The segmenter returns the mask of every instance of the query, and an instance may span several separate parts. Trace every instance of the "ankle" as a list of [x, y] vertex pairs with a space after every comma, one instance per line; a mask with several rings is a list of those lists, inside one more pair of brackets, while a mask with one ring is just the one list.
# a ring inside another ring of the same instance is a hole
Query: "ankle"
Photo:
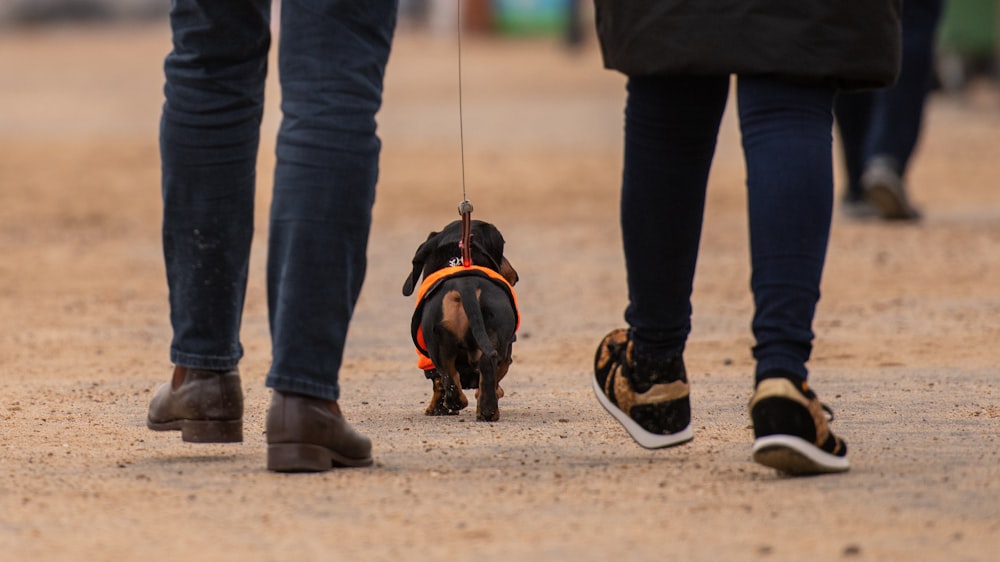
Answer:
[[171, 383], [171, 387], [176, 390], [178, 388], [182, 385], [186, 378], [187, 371], [186, 367], [179, 366], [175, 366], [172, 377]]
[[313, 401], [320, 402], [325, 405], [327, 410], [335, 416], [343, 418], [342, 410], [340, 408], [337, 400], [329, 400], [322, 398], [299, 393], [274, 390], [274, 393], [282, 396], [283, 397], [291, 397], [295, 396], [308, 399]]
[[790, 381], [798, 388], [802, 388], [806, 380], [805, 378], [786, 371], [776, 370], [772, 370], [762, 373], [758, 373], [755, 377], [755, 387], [759, 385], [762, 382], [769, 379], [785, 379]]
[[171, 380], [171, 387], [176, 390], [187, 381], [188, 375], [193, 371], [203, 374], [207, 373], [214, 375], [222, 376], [235, 371], [236, 367], [225, 369], [209, 369], [197, 368], [175, 365]]
[[327, 404], [329, 409], [332, 414], [338, 417], [343, 417], [342, 412], [336, 400], [332, 401], [328, 401]]
[[626, 360], [629, 368], [623, 369], [636, 392], [644, 392], [655, 384], [666, 384], [678, 381], [687, 382], [686, 370], [682, 354], [678, 352], [663, 356], [648, 356], [636, 354], [634, 352], [627, 354]]

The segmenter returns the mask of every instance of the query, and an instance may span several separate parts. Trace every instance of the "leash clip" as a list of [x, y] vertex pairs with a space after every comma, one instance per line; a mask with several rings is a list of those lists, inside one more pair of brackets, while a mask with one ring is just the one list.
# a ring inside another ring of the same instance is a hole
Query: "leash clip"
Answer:
[[473, 206], [468, 199], [464, 199], [458, 206], [458, 211], [462, 218], [462, 237], [459, 243], [459, 246], [462, 253], [462, 259], [463, 267], [468, 268], [472, 266], [471, 249], [471, 214], [473, 210]]

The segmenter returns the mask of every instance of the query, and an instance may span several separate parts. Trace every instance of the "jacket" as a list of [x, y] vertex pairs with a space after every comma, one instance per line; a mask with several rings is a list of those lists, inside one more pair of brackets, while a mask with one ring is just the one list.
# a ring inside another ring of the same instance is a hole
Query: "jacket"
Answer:
[[596, 23], [605, 66], [630, 76], [668, 74], [714, 75], [740, 74], [777, 76], [799, 81], [832, 83], [843, 89], [863, 89], [892, 85], [898, 72], [901, 51], [900, 0], [595, 0]]

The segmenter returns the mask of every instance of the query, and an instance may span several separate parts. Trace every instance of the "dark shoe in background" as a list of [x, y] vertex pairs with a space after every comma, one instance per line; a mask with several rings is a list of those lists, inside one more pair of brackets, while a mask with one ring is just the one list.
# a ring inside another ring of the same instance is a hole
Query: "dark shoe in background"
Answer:
[[596, 352], [593, 388], [599, 402], [626, 430], [640, 446], [651, 449], [674, 446], [690, 441], [693, 437], [690, 422], [689, 388], [683, 360], [680, 356], [664, 362], [645, 361], [634, 357], [633, 346], [627, 329], [617, 329], [608, 334], [601, 342]]
[[172, 382], [161, 385], [156, 391], [150, 403], [147, 421], [148, 428], [155, 431], [181, 431], [182, 441], [197, 443], [229, 443], [242, 441], [243, 397], [238, 369], [214, 370], [196, 369], [177, 366], [174, 371]]
[[921, 218], [920, 212], [911, 205], [907, 197], [904, 183], [892, 158], [886, 157], [874, 157], [868, 164], [861, 179], [865, 199], [872, 205], [880, 217], [886, 220], [916, 221]]
[[329, 401], [296, 394], [289, 394], [273, 391], [271, 403], [266, 422], [267, 449], [267, 470], [279, 472], [314, 472], [325, 471], [338, 467], [363, 467], [373, 464], [370, 439], [355, 431], [346, 421], [343, 416], [331, 411]]
[[849, 191], [843, 198], [841, 202], [841, 211], [843, 215], [851, 219], [868, 219], [877, 218], [881, 215], [876, 208], [861, 194], [857, 194]]
[[749, 405], [755, 438], [752, 451], [754, 461], [793, 476], [843, 472], [849, 469], [846, 443], [830, 431], [829, 424], [833, 417], [831, 411], [821, 403], [805, 381], [796, 381], [786, 378], [767, 378], [758, 383]]

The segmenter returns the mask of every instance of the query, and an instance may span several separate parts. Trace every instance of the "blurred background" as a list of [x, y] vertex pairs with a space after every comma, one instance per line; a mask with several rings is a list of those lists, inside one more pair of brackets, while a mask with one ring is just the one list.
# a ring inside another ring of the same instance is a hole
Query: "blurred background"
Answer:
[[[384, 105], [378, 118], [383, 147], [369, 276], [351, 336], [392, 352], [388, 359], [405, 361], [410, 352], [404, 332], [386, 331], [385, 325], [406, 325], [406, 307], [383, 295], [396, 295], [414, 237], [453, 219], [466, 177], [478, 217], [505, 225], [510, 247], [522, 249], [519, 262], [525, 289], [553, 311], [529, 316], [535, 333], [558, 332], [559, 338], [543, 337], [534, 345], [577, 359], [588, 356], [594, 335], [620, 320], [625, 297], [617, 217], [625, 77], [602, 69], [591, 2], [575, 0], [463, 0], [461, 52], [465, 147], [460, 146], [457, 30], [459, 17], [456, 0], [401, 0], [399, 26], [387, 73]], [[165, 344], [170, 339], [159, 234], [159, 161], [157, 134], [163, 86], [162, 63], [170, 47], [167, 0], [2, 0], [0, 8], [0, 256], [0, 368], [45, 373], [83, 364], [98, 370], [155, 373], [166, 363]], [[924, 131], [908, 180], [911, 198], [926, 211], [920, 228], [842, 220], [835, 224], [828, 267], [826, 313], [853, 317], [869, 307], [908, 305], [903, 312], [916, 326], [935, 316], [935, 338], [946, 316], [964, 330], [968, 320], [1000, 305], [1000, 261], [988, 258], [1000, 249], [1000, 87], [997, 79], [999, 3], [993, 0], [950, 0], [939, 24], [933, 93], [927, 107]], [[724, 118], [710, 181], [698, 299], [723, 289], [727, 306], [700, 323], [695, 334], [744, 351], [749, 345], [745, 323], [752, 306], [744, 285], [722, 282], [746, 276], [746, 240], [731, 233], [746, 231], [744, 172], [739, 132], [731, 105]], [[269, 360], [263, 244], [255, 243], [245, 322], [248, 371], [263, 376]], [[258, 169], [257, 236], [266, 236], [275, 135], [281, 115], [273, 48]], [[566, 269], [559, 284], [541, 282], [557, 274], [548, 247], [537, 242], [562, 237], [575, 249], [557, 263]], [[130, 353], [102, 354], [107, 341], [131, 342]], [[579, 317], [582, 294], [613, 295], [588, 301], [597, 310]], [[878, 355], [877, 335], [857, 341], [865, 354]], [[842, 160], [837, 152], [837, 193], [843, 193]], [[956, 305], [954, 291], [973, 299]], [[21, 318], [30, 320], [27, 329], [12, 328]], [[861, 332], [849, 329], [840, 345]]]
[[[157, 128], [162, 101], [162, 62], [170, 47], [167, 0], [2, 0], [0, 7], [0, 248], [0, 298], [0, 316], [32, 315], [31, 307], [73, 311], [80, 285], [114, 292], [130, 315], [144, 302], [142, 321], [155, 328], [147, 337], [157, 362], [166, 333], [159, 231]], [[620, 176], [624, 77], [603, 69], [595, 35], [593, 3], [580, 0], [461, 0], [465, 148], [470, 197], [491, 220], [520, 223], [511, 237], [531, 246], [551, 228], [611, 242], [596, 259], [618, 261], [617, 190]], [[996, 0], [950, 0], [939, 25], [935, 68], [936, 88], [929, 101], [924, 132], [909, 179], [912, 199], [926, 210], [930, 228], [902, 234], [891, 226], [861, 224], [833, 232], [873, 244], [874, 259], [848, 242], [857, 259], [892, 265], [887, 244], [914, 239], [915, 249], [929, 236], [948, 241], [937, 227], [979, 225], [974, 234], [993, 240], [1000, 211], [1000, 190], [996, 189], [1000, 103], [997, 70], [1000, 11]], [[372, 254], [395, 249], [393, 235], [406, 245], [413, 232], [452, 220], [463, 177], [459, 158], [457, 0], [401, 0], [399, 26], [387, 73], [384, 105], [378, 117], [383, 154]], [[725, 115], [711, 180], [708, 213], [744, 220], [743, 156], [733, 111]], [[265, 233], [275, 132], [280, 118], [276, 65], [271, 63], [259, 164], [258, 223]], [[249, 289], [247, 325], [267, 344], [263, 291], [258, 270]], [[617, 297], [588, 325], [579, 326], [583, 338], [619, 320], [622, 303]], [[113, 265], [132, 280], [131, 288], [107, 284]], [[607, 274], [617, 295], [622, 275], [612, 266]], [[33, 354], [19, 345], [0, 346], [0, 353]], [[38, 278], [50, 279], [55, 293], [48, 301]], [[742, 245], [731, 247], [735, 262], [745, 266]], [[898, 277], [891, 277], [887, 292], [897, 287]], [[264, 259], [256, 255], [253, 267], [263, 268]], [[862, 277], [852, 265], [845, 276]], [[392, 229], [379, 229], [379, 221], [391, 222]], [[373, 337], [385, 336], [375, 324]], [[274, 0], [275, 25], [280, 5]]]
[[[951, 0], [945, 2], [945, 13], [940, 23], [937, 72], [940, 87], [949, 91], [961, 90], [969, 81], [982, 76], [996, 78], [1000, 47], [997, 40], [1000, 18], [997, 0]], [[592, 2], [585, 0], [464, 0], [462, 17], [464, 29], [471, 32], [509, 37], [556, 36], [563, 38], [569, 45], [577, 45], [589, 35], [593, 16]], [[0, 6], [0, 25], [11, 27], [44, 25], [57, 23], [136, 22], [166, 18], [170, 3], [164, 0], [5, 0]], [[457, 4], [454, 0], [400, 0], [400, 25], [440, 34], [453, 33], [455, 29]], [[280, 0], [274, 0], [276, 12]]]
[[[865, 559], [913, 558], [987, 560], [996, 550], [997, 495], [996, 428], [1000, 415], [995, 382], [1000, 353], [1000, 91], [997, 79], [997, 1], [951, 0], [940, 23], [935, 65], [937, 86], [927, 105], [925, 129], [908, 178], [911, 198], [925, 213], [920, 223], [853, 220], [836, 213], [816, 324], [818, 337], [811, 367], [864, 465], [848, 480], [775, 486], [746, 465], [746, 400], [752, 366], [745, 171], [732, 98], [723, 120], [711, 175], [695, 292], [689, 372], [698, 378], [698, 399], [706, 420], [692, 457], [640, 457], [595, 404], [588, 384], [596, 341], [619, 324], [627, 298], [617, 212], [622, 159], [624, 77], [602, 68], [590, 2], [563, 0], [463, 0], [461, 47], [465, 168], [460, 160], [456, 0], [403, 0], [378, 123], [383, 148], [367, 275], [350, 333], [343, 374], [345, 402], [373, 435], [389, 471], [322, 479], [327, 490], [358, 488], [366, 498], [361, 514], [329, 516], [330, 495], [316, 495], [315, 479], [277, 487], [260, 466], [260, 432], [229, 460], [190, 452], [178, 441], [151, 438], [144, 424], [150, 391], [169, 377], [170, 326], [162, 252], [158, 127], [163, 97], [163, 61], [170, 49], [169, 0], [0, 0], [0, 425], [0, 466], [7, 470], [0, 496], [0, 550], [11, 560], [104, 559], [288, 559], [287, 547], [309, 533], [315, 544], [360, 535], [389, 560], [448, 549], [442, 561], [480, 548], [518, 557], [517, 537], [536, 537], [544, 546], [524, 551], [522, 558], [544, 557], [545, 545], [564, 540], [585, 554], [575, 559], [611, 559], [641, 534], [649, 553], [662, 554], [664, 544], [745, 545], [707, 559], [800, 558], [816, 543], [820, 557], [855, 556], [855, 538], [875, 527], [901, 539], [865, 542]], [[502, 426], [423, 422], [426, 381], [414, 367], [409, 325], [413, 302], [399, 293], [417, 244], [431, 231], [456, 218], [465, 176], [476, 217], [500, 225], [518, 273], [522, 320]], [[273, 48], [259, 155], [256, 233], [242, 332], [248, 427], [262, 430], [268, 392], [262, 383], [270, 361], [264, 254], [279, 98]], [[468, 482], [502, 479], [508, 489], [494, 513], [444, 487], [456, 477]], [[632, 517], [682, 505], [672, 533], [656, 516], [637, 528]], [[446, 519], [471, 523], [464, 544], [439, 539]], [[454, 448], [453, 437], [475, 431], [490, 444]], [[791, 535], [810, 548], [773, 553], [770, 546]], [[625, 482], [645, 481], [649, 493], [621, 494]], [[459, 468], [442, 476], [439, 449]], [[784, 505], [780, 515], [756, 506]], [[706, 526], [713, 513], [726, 520]]]

